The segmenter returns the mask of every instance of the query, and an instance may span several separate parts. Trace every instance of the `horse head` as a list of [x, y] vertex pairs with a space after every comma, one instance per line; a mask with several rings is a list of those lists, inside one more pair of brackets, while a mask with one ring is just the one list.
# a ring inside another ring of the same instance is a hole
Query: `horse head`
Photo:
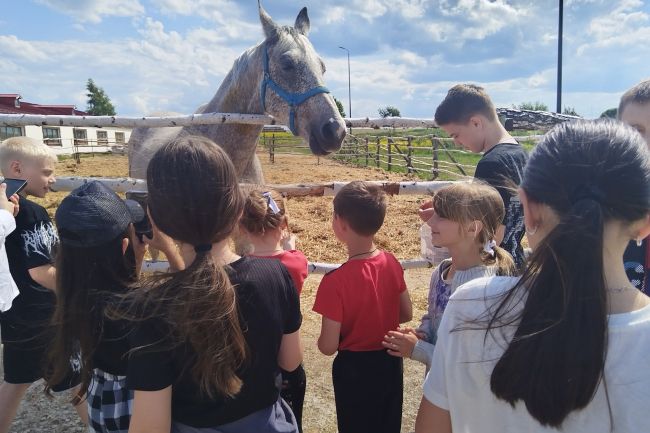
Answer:
[[325, 64], [316, 52], [307, 36], [310, 28], [310, 23], [306, 8], [302, 9], [296, 19], [294, 26], [278, 26], [259, 4], [259, 15], [266, 38], [261, 47], [263, 59], [263, 71], [260, 92], [262, 106], [265, 112], [271, 115], [281, 123], [289, 125], [293, 134], [301, 137], [307, 141], [312, 152], [317, 155], [323, 155], [339, 150], [346, 134], [345, 124], [329, 91], [324, 85]]

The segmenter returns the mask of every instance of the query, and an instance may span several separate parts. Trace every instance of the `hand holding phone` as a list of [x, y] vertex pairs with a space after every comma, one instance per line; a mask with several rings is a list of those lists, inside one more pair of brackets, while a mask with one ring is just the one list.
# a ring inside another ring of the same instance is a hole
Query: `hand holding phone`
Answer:
[[153, 238], [152, 226], [148, 217], [147, 202], [147, 192], [137, 191], [130, 191], [126, 193], [126, 198], [138, 202], [144, 211], [144, 218], [134, 224], [135, 233], [142, 243], [143, 240], [143, 236], [145, 236], [149, 239]]
[[6, 210], [15, 217], [18, 213], [19, 210], [18, 197], [17, 195], [13, 195], [9, 197], [6, 196], [7, 185], [4, 183], [0, 183], [0, 209], [4, 209]]
[[1, 183], [6, 184], [6, 196], [8, 200], [15, 194], [19, 194], [27, 185], [27, 181], [22, 179], [5, 178]]

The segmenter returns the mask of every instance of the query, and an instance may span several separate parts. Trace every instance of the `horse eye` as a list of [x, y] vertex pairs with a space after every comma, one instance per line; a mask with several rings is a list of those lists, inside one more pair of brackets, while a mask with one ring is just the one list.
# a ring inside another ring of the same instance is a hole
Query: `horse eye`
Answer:
[[295, 67], [294, 63], [290, 58], [284, 57], [280, 59], [280, 67], [285, 71], [290, 71], [294, 69]]

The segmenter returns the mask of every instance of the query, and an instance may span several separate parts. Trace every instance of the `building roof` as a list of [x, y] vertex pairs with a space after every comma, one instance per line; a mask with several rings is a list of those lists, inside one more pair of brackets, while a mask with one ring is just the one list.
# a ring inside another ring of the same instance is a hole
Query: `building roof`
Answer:
[[22, 101], [20, 94], [0, 94], [0, 113], [5, 114], [25, 114], [48, 115], [68, 115], [87, 116], [89, 113], [76, 109], [75, 105], [36, 104]]

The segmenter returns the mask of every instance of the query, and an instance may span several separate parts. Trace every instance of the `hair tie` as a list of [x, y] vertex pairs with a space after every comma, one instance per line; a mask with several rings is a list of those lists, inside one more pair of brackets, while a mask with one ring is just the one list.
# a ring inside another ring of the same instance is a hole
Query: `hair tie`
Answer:
[[582, 200], [592, 200], [601, 203], [605, 200], [605, 194], [598, 186], [585, 184], [581, 184], [576, 187], [569, 195], [569, 199], [572, 204], [576, 204], [578, 202]]
[[212, 244], [201, 244], [194, 246], [195, 253], [201, 253], [210, 251], [212, 247]]
[[490, 240], [486, 241], [483, 247], [483, 251], [493, 257], [494, 257], [495, 253], [494, 249], [497, 245], [495, 240], [491, 239], [493, 240]]
[[261, 194], [267, 199], [267, 205], [270, 210], [271, 208], [271, 210], [273, 214], [277, 214], [281, 212], [280, 208], [272, 197], [270, 192], [265, 192]]

